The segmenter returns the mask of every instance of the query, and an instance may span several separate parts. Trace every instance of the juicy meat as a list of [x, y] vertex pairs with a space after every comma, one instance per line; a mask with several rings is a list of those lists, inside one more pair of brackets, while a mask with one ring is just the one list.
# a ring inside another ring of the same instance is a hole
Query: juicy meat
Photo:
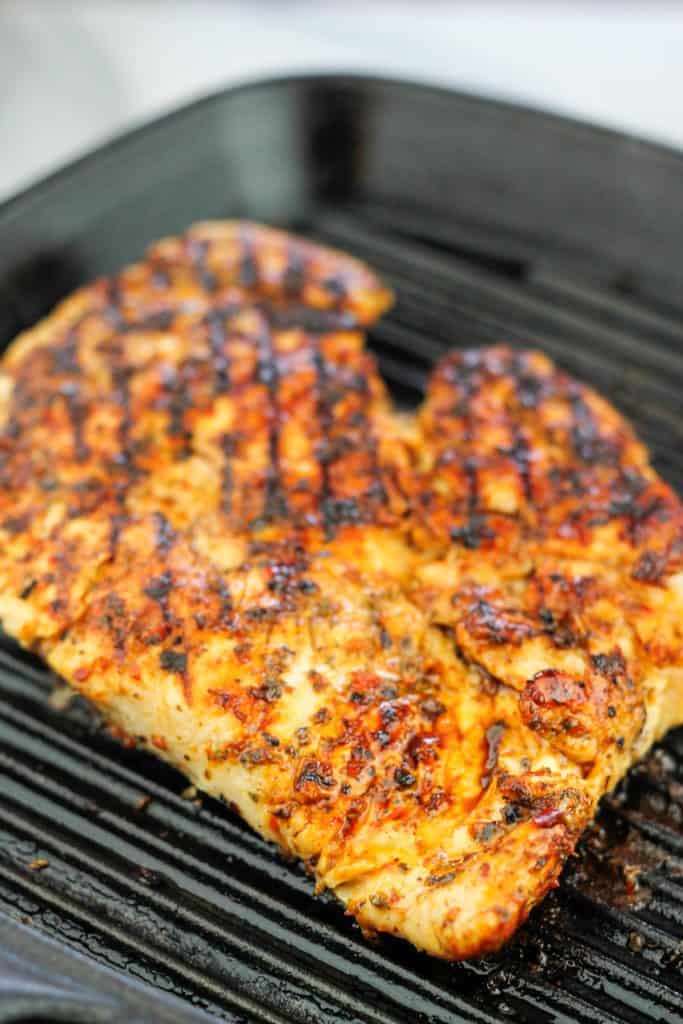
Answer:
[[360, 332], [390, 304], [390, 294], [370, 271], [348, 257], [252, 224], [203, 224], [153, 247], [144, 262], [80, 291], [12, 345], [0, 368], [0, 615], [7, 631], [41, 654], [120, 729], [184, 770], [204, 790], [229, 802], [260, 832], [303, 860], [321, 885], [332, 889], [365, 929], [395, 932], [436, 955], [460, 959], [499, 947], [553, 884], [600, 798], [668, 727], [683, 720], [683, 517], [678, 499], [650, 468], [645, 452], [621, 417], [593, 392], [562, 374], [542, 355], [497, 348], [451, 354], [436, 368], [424, 406], [414, 418], [394, 414]]

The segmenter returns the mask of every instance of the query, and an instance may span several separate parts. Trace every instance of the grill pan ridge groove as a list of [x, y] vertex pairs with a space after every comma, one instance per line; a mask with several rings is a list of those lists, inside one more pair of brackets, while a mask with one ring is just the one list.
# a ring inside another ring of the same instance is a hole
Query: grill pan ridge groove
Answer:
[[[370, 334], [370, 345], [397, 400], [409, 407], [419, 401], [431, 363], [448, 347], [499, 342], [536, 346], [607, 395], [635, 424], [665, 479], [683, 492], [683, 281], [677, 278], [683, 234], [683, 156], [547, 115], [438, 90], [367, 78], [314, 76], [248, 85], [207, 99], [121, 139], [0, 207], [0, 346], [46, 311], [58, 297], [88, 279], [135, 259], [147, 242], [201, 217], [242, 215], [286, 225], [368, 261], [396, 291], [397, 305]], [[598, 824], [550, 897], [502, 953], [472, 964], [442, 964], [390, 938], [368, 942], [332, 899], [314, 897], [311, 881], [216, 801], [186, 799], [183, 776], [148, 755], [114, 743], [79, 697], [60, 712], [49, 698], [55, 682], [37, 660], [0, 637], [0, 1022], [35, 1019], [235, 1022], [374, 1024], [518, 1021], [533, 1024], [632, 1024], [683, 1020], [683, 729], [673, 733], [603, 804]], [[603, 878], [595, 839], [637, 854], [641, 888], [625, 896], [619, 875]], [[577, 184], [566, 170], [581, 157]], [[133, 165], [140, 169], [133, 182], [120, 172]]]

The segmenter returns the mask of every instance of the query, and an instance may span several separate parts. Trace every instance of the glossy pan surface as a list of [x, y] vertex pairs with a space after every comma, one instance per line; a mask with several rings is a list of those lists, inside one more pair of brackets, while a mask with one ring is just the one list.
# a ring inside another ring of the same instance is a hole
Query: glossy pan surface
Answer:
[[[537, 112], [409, 84], [354, 77], [311, 77], [256, 83], [210, 97], [108, 145], [0, 207], [0, 344], [4, 344], [80, 283], [136, 259], [149, 241], [204, 218], [245, 216], [294, 228], [364, 258], [385, 276], [399, 300], [369, 339], [393, 392], [406, 406], [417, 402], [430, 364], [446, 347], [503, 341], [541, 347], [562, 365], [602, 391], [634, 422], [665, 478], [683, 491], [683, 262], [683, 158], [672, 151]], [[678, 1021], [683, 995], [683, 733], [673, 733], [609, 800], [557, 893], [544, 902], [516, 940], [496, 958], [465, 965], [441, 964], [389, 939], [369, 944], [336, 904], [313, 896], [311, 882], [220, 805], [183, 799], [184, 779], [146, 755], [121, 748], [98, 728], [81, 702], [57, 711], [45, 669], [4, 640], [0, 652], [0, 912], [25, 923], [18, 931], [0, 916], [0, 983], [15, 1001], [0, 998], [0, 1019], [126, 1020], [130, 984], [147, 983], [137, 1008], [140, 1022], [166, 1019], [167, 1003], [154, 1008], [155, 987], [224, 1020], [377, 1022], [450, 1021]], [[58, 988], [72, 949], [85, 954], [74, 995]], [[104, 992], [100, 964], [114, 968], [121, 986], [106, 990], [112, 1002], [93, 1017], [93, 994]], [[60, 957], [39, 938], [39, 932], [59, 941]], [[25, 966], [31, 961], [43, 972], [38, 980]]]

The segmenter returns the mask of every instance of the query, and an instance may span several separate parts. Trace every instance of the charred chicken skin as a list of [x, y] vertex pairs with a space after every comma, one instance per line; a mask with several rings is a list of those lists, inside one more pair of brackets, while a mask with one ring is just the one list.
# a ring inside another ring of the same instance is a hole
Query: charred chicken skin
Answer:
[[668, 727], [683, 721], [683, 517], [678, 499], [649, 466], [647, 453], [617, 412], [588, 388], [562, 374], [542, 354], [499, 347], [449, 354], [435, 370], [423, 408], [410, 417], [393, 411], [361, 333], [390, 305], [391, 295], [370, 270], [349, 257], [256, 224], [206, 223], [152, 246], [145, 261], [79, 291], [11, 345], [0, 365], [0, 615], [6, 632], [41, 655], [118, 729], [182, 769], [203, 790], [228, 802], [259, 832], [305, 862], [321, 887], [330, 887], [367, 931], [389, 931], [442, 958], [470, 958], [500, 947], [555, 881], [600, 798]]

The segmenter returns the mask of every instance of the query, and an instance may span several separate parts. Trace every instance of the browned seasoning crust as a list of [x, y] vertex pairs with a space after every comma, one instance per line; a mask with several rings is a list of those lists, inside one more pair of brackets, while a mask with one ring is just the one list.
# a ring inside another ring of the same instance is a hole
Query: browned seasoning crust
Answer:
[[233, 804], [255, 828], [304, 860], [321, 885], [332, 888], [366, 929], [391, 931], [440, 956], [458, 958], [486, 953], [504, 942], [555, 881], [599, 799], [662, 732], [683, 718], [682, 596], [683, 518], [679, 501], [649, 467], [646, 452], [617, 413], [590, 390], [559, 373], [543, 355], [498, 348], [454, 354], [439, 364], [420, 414], [408, 419], [394, 414], [360, 332], [388, 306], [391, 296], [370, 271], [349, 257], [253, 224], [205, 224], [153, 246], [144, 262], [81, 290], [13, 344], [0, 366], [0, 615], [6, 628], [97, 704], [115, 727], [182, 768], [200, 788]]

